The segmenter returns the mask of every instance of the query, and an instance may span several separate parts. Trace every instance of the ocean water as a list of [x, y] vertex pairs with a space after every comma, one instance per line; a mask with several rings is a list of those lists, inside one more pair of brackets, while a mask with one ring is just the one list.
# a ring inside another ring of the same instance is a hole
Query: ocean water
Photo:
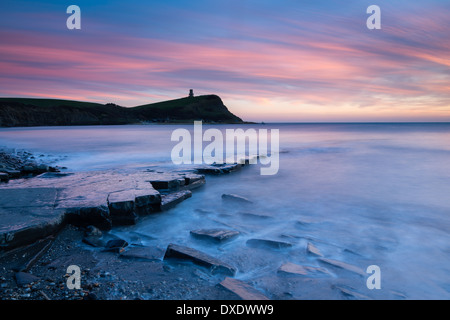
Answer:
[[[220, 126], [204, 125], [204, 129], [215, 128], [223, 130], [230, 128], [280, 129], [279, 172], [275, 175], [261, 176], [259, 164], [247, 166], [238, 172], [222, 176], [207, 176], [207, 185], [194, 191], [193, 196], [167, 212], [146, 217], [136, 226], [118, 228], [112, 231], [132, 242], [139, 236], [141, 244], [165, 247], [170, 243], [186, 245], [208, 253], [238, 267], [236, 278], [247, 281], [269, 296], [278, 299], [333, 299], [348, 298], [339, 287], [375, 299], [450, 299], [450, 124], [267, 124], [239, 126], [227, 125]], [[181, 127], [192, 130], [192, 126], [159, 125], [139, 126], [125, 126], [0, 128], [0, 146], [26, 149], [71, 171], [102, 170], [113, 168], [133, 170], [158, 166], [169, 168], [179, 168], [171, 162], [171, 150], [176, 143], [170, 140], [173, 130]], [[326, 264], [305, 252], [308, 242], [317, 247], [325, 258], [342, 261], [366, 271], [369, 265], [378, 265], [381, 271], [381, 289], [369, 290], [366, 285], [368, 275], [358, 275]], [[285, 262], [327, 268], [332, 275], [325, 278], [308, 279], [282, 276], [276, 271]], [[223, 227], [240, 231], [241, 235], [234, 240], [218, 245], [193, 238], [189, 232], [194, 229]], [[276, 240], [292, 243], [292, 247], [278, 250], [248, 247], [246, 241], [253, 238]], [[250, 205], [235, 205], [220, 198], [225, 192], [243, 196], [254, 202]]]

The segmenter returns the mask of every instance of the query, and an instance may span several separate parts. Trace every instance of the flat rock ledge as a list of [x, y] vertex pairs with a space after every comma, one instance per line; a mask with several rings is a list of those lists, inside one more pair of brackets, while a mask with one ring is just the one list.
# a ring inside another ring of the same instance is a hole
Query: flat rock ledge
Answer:
[[57, 233], [67, 223], [82, 227], [94, 226], [102, 230], [109, 230], [115, 226], [129, 225], [136, 224], [141, 216], [169, 210], [184, 200], [192, 196], [192, 190], [202, 186], [205, 182], [204, 176], [194, 172], [137, 172], [104, 171], [100, 172], [80, 172], [76, 173], [46, 172], [30, 179], [16, 179], [0, 185], [0, 251], [7, 250], [32, 243], [38, 240]]

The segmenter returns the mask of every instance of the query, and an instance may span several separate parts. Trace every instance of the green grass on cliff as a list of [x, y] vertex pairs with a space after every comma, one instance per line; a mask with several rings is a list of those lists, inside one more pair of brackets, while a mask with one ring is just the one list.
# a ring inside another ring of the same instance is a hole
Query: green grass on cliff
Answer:
[[143, 122], [191, 122], [195, 120], [202, 120], [206, 122], [231, 123], [242, 123], [241, 119], [230, 112], [217, 95], [206, 95], [194, 97], [188, 97], [127, 108], [112, 104], [103, 104], [70, 100], [27, 98], [0, 98], [0, 126], [42, 126], [65, 125], [96, 125], [119, 124], [129, 124]]

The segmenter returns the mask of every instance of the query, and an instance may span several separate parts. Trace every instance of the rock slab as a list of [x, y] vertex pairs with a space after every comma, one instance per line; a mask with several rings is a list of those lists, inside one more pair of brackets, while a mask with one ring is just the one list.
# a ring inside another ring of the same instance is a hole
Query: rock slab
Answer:
[[197, 250], [192, 248], [174, 244], [170, 244], [167, 248], [164, 256], [164, 260], [173, 258], [178, 259], [191, 261], [196, 264], [209, 268], [212, 274], [220, 273], [233, 276], [236, 272], [235, 268], [215, 258]]
[[358, 267], [341, 261], [330, 259], [325, 258], [321, 258], [318, 260], [326, 264], [342, 269], [358, 274], [364, 277], [368, 274], [362, 269]]
[[280, 241], [264, 239], [248, 239], [246, 243], [248, 246], [258, 248], [259, 248], [280, 249], [292, 247], [292, 244], [290, 243]]
[[217, 228], [215, 229], [204, 229], [194, 230], [190, 231], [191, 235], [198, 238], [212, 240], [218, 242], [222, 242], [236, 237], [241, 233], [239, 232], [234, 230]]
[[226, 277], [220, 284], [221, 286], [237, 295], [240, 299], [245, 300], [269, 300], [265, 295], [251, 286], [244, 282], [233, 278]]
[[278, 268], [278, 273], [288, 275], [298, 276], [305, 277], [324, 277], [331, 276], [331, 274], [324, 268], [308, 266], [299, 265], [292, 263], [288, 262], [280, 266], [279, 270]]

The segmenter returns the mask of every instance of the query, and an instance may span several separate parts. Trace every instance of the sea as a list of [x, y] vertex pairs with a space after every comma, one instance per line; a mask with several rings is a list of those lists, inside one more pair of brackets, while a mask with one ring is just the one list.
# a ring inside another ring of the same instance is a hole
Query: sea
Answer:
[[[116, 228], [110, 231], [132, 242], [140, 234], [140, 244], [165, 248], [171, 243], [189, 246], [234, 265], [238, 271], [235, 277], [249, 283], [262, 292], [278, 299], [336, 299], [355, 298], [384, 299], [450, 299], [450, 123], [269, 123], [263, 124], [229, 125], [203, 124], [203, 130], [218, 129], [225, 135], [227, 129], [279, 130], [279, 148], [273, 151], [279, 159], [277, 174], [262, 176], [260, 161], [230, 174], [206, 177], [206, 185], [193, 191], [192, 197], [166, 212], [144, 217], [137, 225]], [[94, 171], [115, 169], [136, 170], [163, 168], [167, 170], [189, 168], [189, 164], [174, 164], [170, 155], [177, 142], [171, 140], [173, 131], [181, 128], [193, 133], [193, 124], [176, 125], [145, 125], [0, 128], [0, 146], [28, 150], [37, 158], [65, 168], [69, 171]], [[211, 243], [191, 236], [190, 230], [224, 228], [240, 231], [239, 237], [220, 244]], [[326, 269], [330, 274], [307, 277], [280, 274], [279, 267], [287, 263]], [[257, 247], [249, 246], [248, 239], [272, 240], [291, 244], [285, 248]], [[222, 194], [234, 194], [250, 200], [251, 204], [236, 204], [222, 198]], [[312, 245], [319, 251], [321, 256], [313, 255], [305, 248]], [[343, 268], [326, 262], [337, 261], [345, 263]], [[356, 267], [364, 273], [351, 271], [347, 266]], [[374, 281], [373, 270], [370, 266], [376, 266], [378, 271]], [[249, 150], [250, 155], [256, 155], [258, 150]], [[377, 281], [378, 287], [369, 286]]]

